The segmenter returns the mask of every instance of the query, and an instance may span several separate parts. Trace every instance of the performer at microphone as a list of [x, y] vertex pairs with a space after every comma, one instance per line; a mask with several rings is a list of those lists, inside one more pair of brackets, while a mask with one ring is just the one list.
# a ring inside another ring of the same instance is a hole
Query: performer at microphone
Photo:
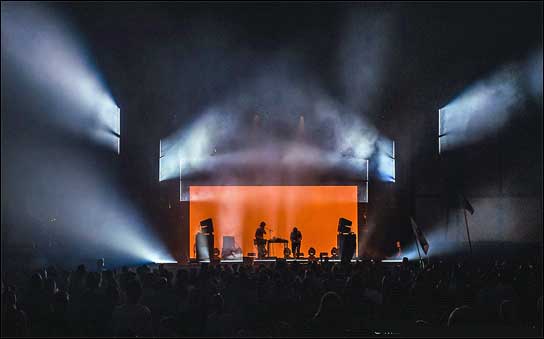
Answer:
[[266, 243], [266, 239], [264, 239], [264, 234], [266, 234], [265, 228], [266, 224], [263, 220], [257, 229], [255, 233], [255, 239], [254, 243], [257, 245], [258, 251], [258, 258], [263, 258], [265, 257], [266, 249], [265, 250]]
[[294, 227], [290, 235], [290, 237], [292, 244], [292, 252], [295, 257], [298, 257], [300, 252], [300, 248], [301, 244], [302, 236], [301, 232], [296, 228], [298, 227]]

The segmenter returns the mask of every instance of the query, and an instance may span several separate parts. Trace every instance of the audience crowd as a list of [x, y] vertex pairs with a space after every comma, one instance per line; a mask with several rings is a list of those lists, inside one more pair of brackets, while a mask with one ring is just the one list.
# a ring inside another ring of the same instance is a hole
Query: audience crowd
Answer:
[[302, 263], [279, 261], [274, 263], [204, 264], [170, 269], [163, 266], [124, 267], [118, 270], [90, 271], [82, 264], [73, 272], [51, 267], [24, 275], [20, 272], [2, 272], [2, 336], [29, 336], [52, 337], [79, 336], [91, 337], [112, 336], [122, 337], [231, 336], [247, 337], [308, 336], [485, 336], [542, 336], [542, 267], [530, 260], [479, 262], [468, 260], [429, 261], [422, 264], [416, 261], [391, 264], [371, 260], [348, 264], [325, 262]]

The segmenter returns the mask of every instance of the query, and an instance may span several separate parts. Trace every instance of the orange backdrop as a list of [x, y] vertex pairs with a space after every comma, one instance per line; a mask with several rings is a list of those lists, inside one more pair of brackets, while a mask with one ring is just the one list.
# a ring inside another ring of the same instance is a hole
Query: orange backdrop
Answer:
[[[301, 251], [307, 256], [309, 247], [314, 247], [317, 252], [330, 252], [331, 248], [336, 246], [338, 218], [343, 217], [353, 221], [352, 231], [357, 233], [357, 186], [190, 186], [190, 257], [194, 257], [195, 236], [200, 229], [200, 221], [207, 218], [213, 218], [214, 228], [214, 246], [221, 250], [223, 236], [234, 236], [236, 244], [242, 248], [244, 256], [249, 252], [258, 252], [253, 242], [255, 231], [262, 220], [273, 232], [267, 231], [266, 238], [277, 237], [288, 239], [290, 248], [290, 231], [295, 225], [302, 233]], [[282, 256], [283, 252], [281, 244], [271, 244], [271, 255]]]

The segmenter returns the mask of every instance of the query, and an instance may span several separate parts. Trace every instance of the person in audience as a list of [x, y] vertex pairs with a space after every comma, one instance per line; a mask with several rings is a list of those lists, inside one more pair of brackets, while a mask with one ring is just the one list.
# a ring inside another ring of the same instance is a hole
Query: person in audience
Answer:
[[310, 333], [315, 336], [345, 336], [345, 327], [347, 324], [343, 308], [343, 304], [340, 296], [336, 292], [328, 291], [321, 298], [317, 311], [311, 320], [309, 325]]
[[17, 299], [16, 295], [13, 291], [9, 290], [3, 293], [2, 298], [3, 303], [2, 308], [2, 322], [1, 331], [2, 337], [24, 337], [28, 336], [28, 324], [27, 317], [24, 311], [20, 310], [17, 305]]
[[454, 309], [451, 313], [449, 317], [447, 326], [450, 328], [466, 328], [471, 326], [475, 321], [475, 317], [474, 310], [470, 306], [464, 305]]
[[52, 306], [52, 313], [50, 322], [49, 327], [50, 331], [49, 332], [51, 337], [66, 337], [75, 334], [71, 325], [72, 321], [71, 315], [69, 313], [69, 308], [70, 298], [67, 292], [62, 291], [58, 291], [55, 293], [54, 300]]
[[206, 324], [205, 335], [210, 337], [225, 336], [233, 336], [233, 331], [232, 324], [233, 322], [232, 315], [225, 312], [224, 299], [220, 293], [217, 293], [212, 297], [210, 311], [207, 320]]
[[30, 284], [26, 293], [22, 299], [21, 307], [27, 315], [30, 328], [30, 336], [43, 336], [47, 335], [47, 323], [50, 313], [49, 305], [44, 288], [43, 279], [41, 273], [35, 273], [31, 275]]
[[153, 335], [152, 330], [152, 323], [151, 312], [148, 307], [140, 304], [139, 302], [142, 295], [142, 287], [139, 281], [135, 279], [132, 279], [126, 283], [126, 303], [116, 307], [113, 313], [113, 321], [114, 335], [119, 336], [141, 336], [148, 337]]

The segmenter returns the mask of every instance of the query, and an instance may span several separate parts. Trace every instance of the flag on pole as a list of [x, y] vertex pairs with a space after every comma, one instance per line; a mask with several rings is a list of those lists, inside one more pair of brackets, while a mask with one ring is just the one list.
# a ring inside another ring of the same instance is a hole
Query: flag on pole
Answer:
[[470, 203], [462, 192], [456, 188], [452, 187], [446, 187], [445, 195], [447, 202], [449, 208], [458, 208], [467, 210], [470, 214], [474, 214], [474, 207]]
[[415, 235], [425, 254], [427, 254], [429, 247], [429, 245], [423, 234], [421, 230], [415, 222], [411, 216], [410, 218], [412, 227], [414, 234]]
[[471, 215], [474, 214], [474, 209], [470, 203], [469, 202], [464, 195], [460, 194], [459, 193], [463, 208], [468, 211]]

